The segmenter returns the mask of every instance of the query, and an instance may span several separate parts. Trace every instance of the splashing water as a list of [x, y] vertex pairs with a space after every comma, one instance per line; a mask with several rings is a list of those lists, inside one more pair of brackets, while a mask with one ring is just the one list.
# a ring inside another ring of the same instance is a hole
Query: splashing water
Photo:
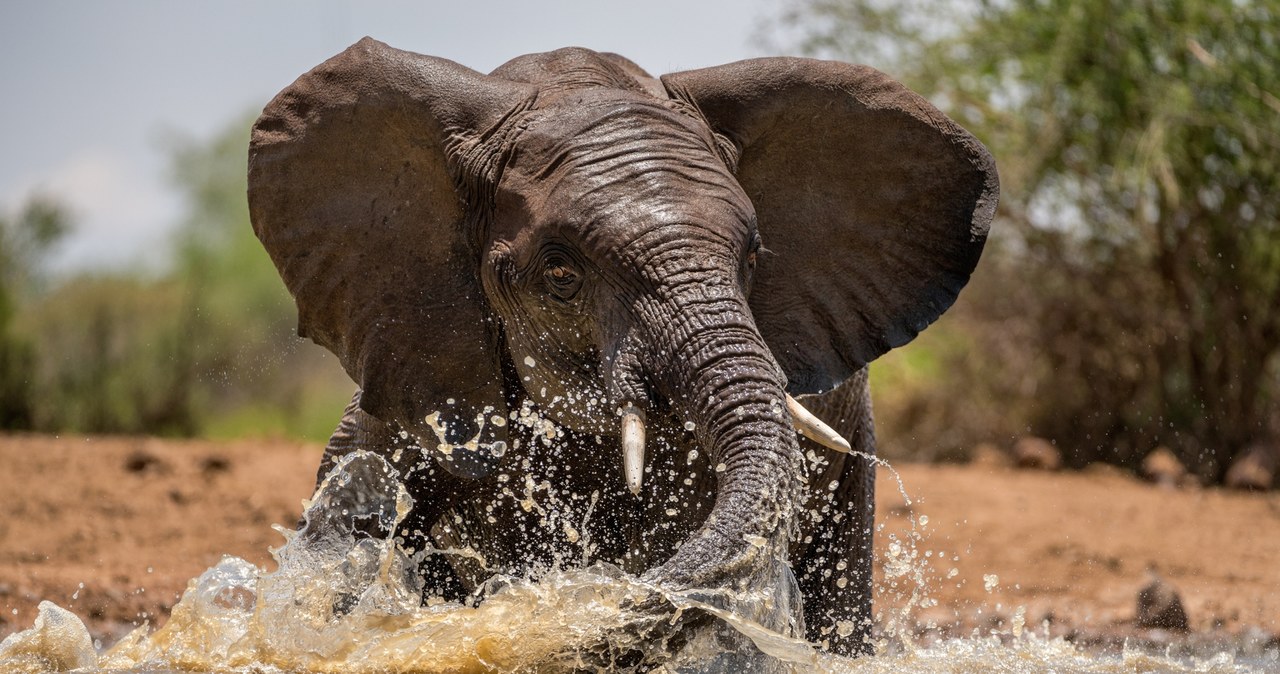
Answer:
[[[144, 624], [104, 653], [97, 652], [83, 623], [74, 614], [45, 601], [31, 629], [11, 635], [0, 644], [0, 672], [150, 672], [167, 670], [267, 672], [481, 672], [616, 671], [646, 655], [675, 651], [658, 672], [1263, 672], [1224, 654], [1205, 660], [1178, 660], [1130, 650], [1111, 658], [1087, 654], [1071, 644], [1023, 629], [1020, 619], [1008, 634], [941, 641], [924, 647], [912, 643], [908, 618], [912, 608], [929, 605], [924, 563], [917, 547], [928, 518], [912, 516], [912, 533], [892, 540], [883, 561], [886, 583], [897, 586], [904, 604], [879, 617], [883, 634], [876, 657], [853, 660], [836, 657], [771, 628], [785, 626], [795, 588], [788, 572], [779, 576], [785, 581], [733, 601], [709, 601], [717, 592], [674, 592], [654, 586], [603, 562], [580, 569], [550, 571], [537, 579], [496, 575], [483, 587], [484, 600], [472, 606], [435, 600], [422, 607], [417, 562], [425, 554], [474, 554], [467, 551], [426, 550], [410, 556], [390, 539], [364, 534], [361, 524], [395, 525], [413, 505], [384, 460], [358, 451], [344, 458], [307, 505], [305, 526], [297, 532], [282, 530], [287, 542], [273, 553], [279, 567], [271, 572], [230, 556], [192, 581], [163, 628], [152, 631]], [[713, 617], [709, 628], [695, 630], [685, 643], [674, 644], [671, 613], [646, 610], [656, 596], [675, 607], [677, 616], [694, 608]], [[721, 605], [773, 607], [744, 617]]]

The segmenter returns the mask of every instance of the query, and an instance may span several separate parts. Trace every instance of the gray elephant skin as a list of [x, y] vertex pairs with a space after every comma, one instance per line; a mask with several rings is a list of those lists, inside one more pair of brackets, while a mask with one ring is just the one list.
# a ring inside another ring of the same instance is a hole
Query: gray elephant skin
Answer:
[[[333, 352], [359, 387], [325, 453], [321, 478], [338, 457], [357, 449], [377, 452], [394, 465], [415, 503], [398, 532], [407, 548], [470, 546], [484, 556], [488, 569], [458, 556], [431, 555], [420, 566], [428, 594], [458, 599], [473, 591], [491, 571], [527, 572], [586, 557], [609, 561], [664, 587], [741, 590], [784, 562], [793, 569], [803, 600], [803, 634], [840, 654], [866, 653], [871, 616], [874, 442], [865, 366], [879, 355], [910, 340], [951, 305], [979, 260], [999, 191], [993, 160], [981, 143], [917, 95], [873, 68], [799, 58], [762, 58], [654, 78], [621, 56], [577, 48], [517, 57], [486, 76], [447, 60], [394, 49], [368, 37], [299, 78], [268, 104], [253, 129], [248, 167], [252, 224], [298, 305], [299, 333]], [[800, 398], [863, 455], [838, 453], [797, 435], [787, 395]], [[555, 506], [528, 508], [527, 495]]]

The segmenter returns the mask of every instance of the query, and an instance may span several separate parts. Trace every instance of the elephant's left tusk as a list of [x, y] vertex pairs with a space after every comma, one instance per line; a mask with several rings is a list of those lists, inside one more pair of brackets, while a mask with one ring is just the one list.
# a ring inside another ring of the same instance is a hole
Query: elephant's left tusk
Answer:
[[790, 395], [786, 394], [787, 407], [792, 417], [793, 425], [804, 436], [828, 448], [848, 454], [852, 450], [849, 442], [826, 424], [806, 409]]
[[622, 444], [625, 479], [630, 490], [633, 494], [639, 496], [641, 489], [644, 469], [645, 437], [645, 424], [643, 411], [632, 405], [627, 405], [622, 410]]

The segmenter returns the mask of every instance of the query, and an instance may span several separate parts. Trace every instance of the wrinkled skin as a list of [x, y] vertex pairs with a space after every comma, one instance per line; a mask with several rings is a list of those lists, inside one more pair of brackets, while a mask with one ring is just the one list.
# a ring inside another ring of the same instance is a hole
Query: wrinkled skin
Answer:
[[[331, 349], [360, 386], [326, 452], [321, 477], [337, 457], [359, 448], [380, 453], [396, 466], [416, 504], [399, 531], [410, 549], [471, 546], [485, 557], [488, 570], [463, 557], [432, 554], [422, 566], [429, 593], [462, 598], [495, 570], [526, 571], [566, 562], [610, 561], [667, 587], [734, 590], [776, 580], [782, 562], [793, 568], [802, 594], [805, 636], [841, 653], [865, 652], [870, 623], [873, 470], [865, 457], [838, 454], [796, 436], [784, 399], [799, 396], [862, 453], [875, 453], [865, 366], [880, 353], [908, 341], [951, 304], [978, 260], [998, 193], [994, 165], [982, 145], [918, 97], [871, 68], [799, 59], [762, 59], [653, 78], [621, 57], [574, 48], [516, 58], [486, 77], [442, 59], [401, 52], [367, 38], [302, 77], [267, 106], [253, 131], [249, 195], [254, 226], [298, 303], [300, 333]], [[619, 410], [639, 409], [647, 429], [644, 487], [630, 494], [620, 465]]]

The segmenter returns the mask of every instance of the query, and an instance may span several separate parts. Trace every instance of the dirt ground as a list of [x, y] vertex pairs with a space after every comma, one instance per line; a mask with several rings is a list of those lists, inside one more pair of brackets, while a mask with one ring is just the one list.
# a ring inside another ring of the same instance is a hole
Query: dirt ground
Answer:
[[[1135, 640], [1153, 643], [1224, 642], [1280, 645], [1280, 492], [1250, 493], [1158, 487], [1105, 468], [1070, 474], [1026, 471], [988, 465], [936, 466], [896, 465], [910, 506], [891, 472], [880, 471], [878, 558], [894, 546], [923, 560], [925, 606], [912, 614], [917, 627], [935, 624], [934, 634], [967, 636], [975, 629], [1011, 632], [1020, 618], [1030, 628], [1104, 647]], [[268, 548], [284, 541], [271, 524], [292, 525], [312, 487], [320, 447], [283, 441], [204, 442], [145, 438], [0, 436], [0, 636], [31, 626], [39, 600], [50, 600], [84, 617], [94, 635], [107, 645], [143, 619], [161, 623], [188, 581], [229, 553], [262, 565], [270, 562]], [[1179, 590], [1191, 631], [1139, 630], [1134, 623], [1136, 595], [1155, 573]], [[878, 607], [902, 605], [917, 587], [910, 574], [886, 577], [880, 563]]]

